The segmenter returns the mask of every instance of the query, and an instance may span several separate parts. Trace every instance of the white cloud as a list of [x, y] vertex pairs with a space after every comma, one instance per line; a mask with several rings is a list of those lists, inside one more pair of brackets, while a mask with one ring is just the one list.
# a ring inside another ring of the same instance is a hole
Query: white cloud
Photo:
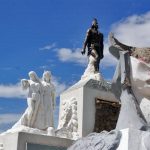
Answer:
[[[114, 33], [116, 38], [121, 42], [128, 45], [132, 46], [141, 47], [150, 47], [150, 29], [149, 31], [150, 23], [150, 12], [148, 12], [148, 13], [140, 15], [133, 15], [126, 18], [125, 19], [113, 24], [111, 28], [112, 32]], [[117, 62], [117, 61], [108, 51], [109, 46], [108, 42], [105, 42], [105, 44], [104, 55], [105, 55], [103, 60], [102, 61], [102, 66], [104, 67], [111, 66], [115, 66]]]
[[147, 13], [140, 15], [133, 15], [128, 17], [121, 21], [114, 24], [113, 24], [112, 28], [112, 32], [114, 32], [116, 37], [122, 42], [126, 44], [131, 46], [142, 47], [150, 47], [150, 12], [147, 12]]
[[67, 48], [61, 48], [57, 50], [58, 54], [59, 61], [60, 60], [64, 62], [73, 62], [81, 65], [85, 65], [87, 63], [87, 59], [86, 55], [82, 56], [81, 51], [81, 49], [79, 48], [74, 49], [74, 50]]
[[[147, 14], [137, 15], [133, 15], [126, 18], [118, 22], [113, 24], [111, 28], [111, 32], [113, 32], [118, 39], [119, 40], [125, 44], [138, 47], [150, 47], [150, 29], [149, 31], [150, 25], [150, 12], [145, 13]], [[58, 57], [60, 61], [65, 62], [72, 62], [76, 63], [80, 65], [86, 65], [87, 63], [87, 58], [86, 56], [82, 56], [80, 52], [82, 50], [79, 48], [73, 50], [68, 48], [61, 48], [57, 50]], [[105, 41], [104, 44], [104, 57], [101, 62], [101, 66], [104, 67], [108, 67], [115, 66], [117, 62], [117, 60], [108, 52], [109, 45], [107, 41]]]
[[[62, 48], [57, 50], [58, 54], [58, 57], [60, 61], [65, 62], [72, 62], [76, 63], [80, 65], [85, 65], [83, 66], [87, 65], [88, 61], [88, 59], [86, 55], [83, 56], [81, 53], [81, 49], [79, 48], [78, 48], [74, 50], [67, 48]], [[108, 43], [105, 42], [104, 51], [104, 59], [102, 61], [102, 65], [103, 67], [114, 66], [116, 63], [115, 57], [114, 59], [113, 56], [109, 53], [108, 48]]]
[[43, 70], [49, 70], [51, 68], [47, 65], [43, 65], [43, 66], [38, 67]]
[[17, 121], [18, 121], [21, 116], [21, 114], [0, 114], [0, 126], [2, 124], [6, 124], [13, 123]]
[[[22, 90], [21, 84], [19, 83], [15, 84], [10, 84], [8, 85], [0, 84], [0, 97], [7, 98], [26, 98], [27, 96], [27, 94], [28, 90]], [[53, 76], [52, 78], [52, 82], [54, 83], [56, 90], [56, 96], [59, 96], [61, 92], [63, 92], [67, 87], [68, 86], [64, 83], [60, 83], [60, 82], [57, 78]]]
[[60, 83], [57, 78], [53, 76], [52, 79], [52, 83], [54, 84], [56, 91], [56, 96], [58, 97], [68, 86], [64, 83]]
[[7, 98], [25, 98], [27, 94], [27, 92], [23, 90], [22, 89], [20, 83], [16, 83], [18, 84], [13, 84], [15, 85], [11, 84], [8, 85], [0, 84], [0, 97]]
[[38, 49], [42, 51], [45, 50], [49, 50], [56, 47], [56, 43], [52, 43], [52, 44], [47, 45], [41, 48]]
[[0, 114], [0, 133], [4, 132], [5, 131], [9, 128], [14, 124], [16, 123], [14, 122], [16, 122], [20, 119], [21, 115], [22, 114]]
[[109, 52], [108, 49], [109, 51], [109, 46], [108, 42], [105, 42], [104, 45], [104, 57], [101, 62], [102, 63], [100, 63], [102, 67], [111, 67], [116, 65], [117, 61]]

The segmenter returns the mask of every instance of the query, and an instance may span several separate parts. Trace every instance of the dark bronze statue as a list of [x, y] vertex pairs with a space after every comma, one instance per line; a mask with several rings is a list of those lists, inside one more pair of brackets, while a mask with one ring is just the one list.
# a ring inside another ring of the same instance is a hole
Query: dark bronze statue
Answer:
[[[94, 64], [95, 70], [97, 72], [99, 72], [99, 65], [100, 61], [103, 57], [103, 34], [98, 31], [98, 24], [97, 19], [94, 19], [92, 22], [92, 24], [90, 28], [88, 29], [84, 43], [83, 50], [81, 51], [82, 55], [85, 54], [86, 50], [86, 46], [88, 48], [88, 52], [87, 54], [88, 56], [93, 55], [91, 56], [95, 57], [96, 60]], [[91, 52], [93, 51], [91, 50], [95, 50], [97, 52], [97, 56], [95, 56], [95, 54]]]

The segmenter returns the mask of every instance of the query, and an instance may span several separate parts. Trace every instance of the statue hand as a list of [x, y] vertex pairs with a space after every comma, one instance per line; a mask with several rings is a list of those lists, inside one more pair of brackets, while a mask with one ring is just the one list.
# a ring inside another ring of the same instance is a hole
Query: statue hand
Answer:
[[82, 50], [81, 53], [83, 56], [85, 54], [85, 50]]

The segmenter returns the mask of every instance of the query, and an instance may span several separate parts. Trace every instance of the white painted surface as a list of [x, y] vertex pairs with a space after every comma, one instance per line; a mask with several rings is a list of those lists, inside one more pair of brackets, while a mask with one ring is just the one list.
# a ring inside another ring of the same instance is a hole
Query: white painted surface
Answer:
[[150, 123], [150, 64], [149, 64], [145, 62], [135, 58], [131, 56], [130, 58], [131, 62], [131, 82], [133, 91], [140, 105], [141, 110], [147, 122]]
[[132, 73], [131, 78], [131, 82], [132, 86], [136, 92], [137, 95], [138, 93], [137, 98], [140, 95], [148, 99], [150, 99], [150, 91], [149, 93], [150, 89], [150, 64], [144, 62], [139, 60], [140, 59], [133, 58], [135, 57], [130, 57], [131, 63], [131, 72], [132, 70], [131, 75]]
[[128, 128], [126, 129], [121, 130], [122, 134], [122, 135], [119, 146], [117, 149], [118, 150], [128, 150], [128, 146], [129, 134], [128, 136], [129, 129]]
[[3, 143], [4, 147], [4, 150], [26, 150], [26, 143], [30, 143], [42, 145], [53, 146], [62, 147], [66, 147], [66, 148], [70, 146], [71, 145], [73, 141], [68, 139], [56, 137], [43, 135], [34, 134], [21, 132], [17, 132], [19, 133], [13, 133], [12, 135], [12, 133], [2, 136], [0, 136], [0, 143]]
[[140, 105], [141, 111], [142, 111], [145, 118], [148, 124], [150, 124], [150, 100], [145, 98], [144, 97], [141, 101]]

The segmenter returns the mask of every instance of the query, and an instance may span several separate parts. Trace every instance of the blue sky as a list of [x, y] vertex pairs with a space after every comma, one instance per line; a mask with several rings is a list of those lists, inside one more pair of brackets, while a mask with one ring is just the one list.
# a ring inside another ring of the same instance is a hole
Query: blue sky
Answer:
[[[150, 30], [150, 2], [147, 0], [89, 0], [32, 0], [0, 0], [0, 132], [8, 128], [18, 119], [20, 114], [23, 113], [26, 107], [25, 93], [21, 89], [19, 84], [21, 78], [28, 78], [28, 72], [32, 70], [35, 71], [40, 78], [44, 70], [51, 70], [53, 77], [53, 81], [56, 86], [58, 98], [57, 99], [57, 105], [59, 102], [59, 94], [68, 87], [79, 80], [84, 71], [87, 62], [87, 58], [80, 55], [80, 51], [82, 47], [85, 36], [86, 30], [90, 27], [92, 19], [95, 17], [99, 20], [100, 31], [104, 34], [105, 40], [105, 57], [101, 63], [101, 72], [105, 79], [111, 80], [115, 69], [116, 62], [108, 52], [108, 32], [113, 31], [119, 40], [127, 44], [141, 46], [150, 46]], [[58, 117], [58, 108], [55, 115]]]

